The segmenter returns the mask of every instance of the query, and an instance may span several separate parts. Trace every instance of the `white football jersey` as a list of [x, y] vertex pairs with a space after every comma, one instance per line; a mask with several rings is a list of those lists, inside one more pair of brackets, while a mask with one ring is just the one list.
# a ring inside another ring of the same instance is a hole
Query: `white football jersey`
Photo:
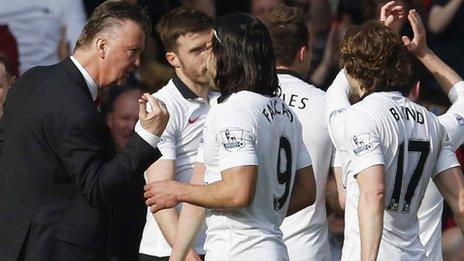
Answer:
[[[153, 95], [165, 103], [170, 114], [170, 118], [165, 130], [161, 136], [157, 147], [162, 153], [160, 160], [175, 160], [175, 169], [174, 180], [184, 183], [190, 182], [199, 145], [206, 116], [209, 111], [210, 107], [209, 103], [196, 95], [177, 77], [167, 83], [168, 84]], [[170, 256], [171, 252], [171, 247], [165, 239], [153, 215], [148, 208], [147, 216], [139, 251], [141, 253], [152, 256], [163, 257]], [[206, 254], [203, 247], [205, 239], [205, 228], [203, 227], [198, 233], [193, 246], [196, 252], [200, 254]], [[210, 100], [218, 95], [214, 92], [210, 92]], [[181, 209], [181, 203], [176, 207], [179, 213]]]
[[293, 185], [296, 170], [309, 166], [312, 162], [302, 140], [302, 134], [301, 125], [294, 112], [278, 97], [271, 98], [255, 93], [247, 91], [241, 91], [233, 94], [224, 101], [218, 100], [219, 104], [211, 108], [206, 120], [204, 132], [204, 143], [201, 149], [206, 168], [205, 175], [205, 183], [211, 183], [221, 180], [221, 171], [234, 167], [249, 165], [258, 165], [257, 183], [254, 199], [249, 207], [229, 210], [217, 209], [207, 210], [207, 238], [205, 243], [206, 255], [206, 260], [250, 260], [250, 259], [275, 261], [288, 260], [288, 255], [279, 227], [286, 214]]
[[[343, 144], [344, 127], [343, 126], [343, 114], [347, 108], [351, 106], [349, 99], [349, 84], [346, 77], [344, 70], [342, 69], [337, 75], [333, 82], [326, 92], [326, 117], [328, 125], [329, 133], [331, 139], [334, 146], [334, 153], [332, 161], [332, 167], [342, 167], [340, 152], [341, 147]], [[343, 187], [347, 184], [343, 183]]]
[[317, 190], [316, 200], [314, 204], [292, 215], [285, 218], [280, 228], [283, 233], [283, 237], [289, 253], [290, 260], [295, 261], [299, 260], [311, 261], [309, 260], [319, 261], [330, 260], [330, 250], [328, 238], [328, 231], [326, 217], [325, 196], [327, 179], [333, 148], [329, 135], [325, 118], [325, 92], [305, 82], [290, 72], [283, 71], [278, 74], [281, 91], [280, 96], [295, 113], [302, 125], [303, 131], [303, 140], [308, 150], [312, 160]]
[[[430, 260], [439, 261], [443, 259], [442, 250], [442, 224], [443, 198], [433, 181], [430, 181], [426, 191], [424, 197], [421, 207], [419, 208], [418, 215], [420, 226], [419, 233], [420, 239], [425, 248], [427, 256]], [[451, 139], [452, 150], [456, 150], [463, 142], [464, 140], [464, 80], [454, 85], [448, 94], [452, 105], [446, 113], [438, 117], [439, 122], [444, 126]]]
[[366, 168], [380, 164], [385, 166], [385, 205], [383, 233], [378, 256], [378, 260], [422, 260], [426, 259], [425, 251], [418, 237], [418, 225], [417, 212], [420, 205], [430, 178], [445, 170], [459, 165], [450, 144], [449, 137], [435, 115], [404, 97], [398, 92], [382, 92], [369, 95], [356, 104], [350, 107], [343, 113], [344, 133], [344, 142], [341, 149], [346, 186], [345, 227], [345, 241], [343, 249], [342, 260], [360, 260], [360, 239], [357, 209], [359, 196], [359, 189], [356, 179], [356, 175]]

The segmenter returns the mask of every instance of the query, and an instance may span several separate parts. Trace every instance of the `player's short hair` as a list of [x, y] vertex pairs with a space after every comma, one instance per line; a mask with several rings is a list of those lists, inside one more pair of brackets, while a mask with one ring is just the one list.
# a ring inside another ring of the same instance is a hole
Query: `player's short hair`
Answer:
[[175, 51], [177, 47], [177, 39], [180, 37], [189, 33], [195, 33], [204, 31], [212, 28], [212, 18], [200, 11], [192, 8], [184, 7], [180, 7], [170, 11], [162, 17], [156, 26], [156, 30], [159, 34], [162, 42], [166, 51]]
[[373, 92], [392, 91], [399, 91], [403, 92], [411, 86], [411, 79], [414, 68], [411, 55], [403, 43], [401, 38], [380, 22], [376, 21], [369, 21], [359, 26], [354, 26], [348, 30], [341, 44], [341, 57], [342, 65], [350, 76], [354, 78], [360, 83], [361, 87], [368, 94]]
[[215, 33], [212, 42], [212, 51], [216, 59], [216, 70], [215, 85], [219, 88], [222, 95], [227, 96], [231, 94], [242, 90], [246, 90], [269, 96], [276, 96], [278, 93], [278, 80], [276, 72], [272, 43], [269, 33], [265, 25], [258, 19], [250, 15], [242, 13], [236, 13], [234, 14], [229, 14], [218, 17], [214, 25]]
[[97, 35], [115, 28], [125, 21], [131, 21], [139, 25], [146, 34], [150, 34], [152, 27], [152, 23], [149, 17], [146, 13], [145, 10], [138, 5], [129, 3], [127, 1], [107, 0], [95, 9], [86, 23], [80, 36], [77, 41], [75, 49], [85, 48], [94, 40]]
[[293, 64], [297, 53], [301, 47], [309, 47], [309, 34], [303, 9], [296, 7], [292, 7], [281, 4], [272, 10], [268, 17], [267, 25], [270, 33], [273, 45], [276, 62], [278, 65], [289, 66]]
[[11, 64], [7, 56], [0, 52], [0, 64], [3, 65], [4, 69], [5, 69], [6, 76], [9, 80], [13, 75], [13, 69]]

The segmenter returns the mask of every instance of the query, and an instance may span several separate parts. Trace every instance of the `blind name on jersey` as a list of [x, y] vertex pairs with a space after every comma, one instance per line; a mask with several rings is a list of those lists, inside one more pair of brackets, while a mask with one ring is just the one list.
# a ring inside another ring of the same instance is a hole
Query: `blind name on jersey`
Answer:
[[392, 115], [395, 119], [397, 121], [401, 120], [399, 118], [409, 120], [412, 118], [415, 121], [420, 124], [424, 124], [424, 118], [423, 114], [411, 108], [400, 106], [401, 110], [401, 112], [395, 107], [391, 107], [389, 110]]

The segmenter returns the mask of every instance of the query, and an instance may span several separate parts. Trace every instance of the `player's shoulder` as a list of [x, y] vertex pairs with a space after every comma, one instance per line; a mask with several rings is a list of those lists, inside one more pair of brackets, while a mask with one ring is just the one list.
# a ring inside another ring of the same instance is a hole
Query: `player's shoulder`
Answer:
[[365, 98], [349, 107], [343, 112], [343, 119], [345, 124], [352, 125], [356, 125], [365, 126], [374, 124], [378, 119], [385, 116], [388, 111], [390, 107], [397, 105], [387, 97], [379, 93], [374, 93], [365, 97]]
[[177, 111], [180, 110], [185, 107], [185, 100], [177, 89], [176, 85], [174, 84], [172, 80], [170, 80], [167, 84], [160, 89], [151, 95], [159, 99], [165, 103], [168, 109], [168, 110], [173, 111], [173, 110]]
[[163, 102], [167, 102], [168, 100], [172, 100], [173, 96], [175, 95], [174, 91], [175, 85], [171, 79], [167, 84], [152, 94], [155, 97], [159, 99], [163, 100]]
[[213, 106], [210, 112], [215, 120], [219, 122], [228, 122], [243, 123], [247, 122], [251, 123], [254, 122], [256, 112], [257, 113], [261, 113], [263, 106], [266, 106], [266, 104], [270, 99], [265, 96], [253, 92], [247, 91], [240, 91], [231, 95], [227, 97], [219, 96], [217, 105]]
[[232, 94], [227, 97], [221, 96], [216, 99], [215, 111], [216, 113], [227, 114], [237, 116], [245, 114], [248, 114], [249, 110], [247, 108], [250, 106], [256, 106], [260, 103], [261, 99], [257, 96], [255, 102], [253, 102], [252, 96], [254, 96], [252, 92], [244, 91], [240, 91]]
[[279, 86], [284, 93], [289, 92], [309, 96], [316, 99], [325, 99], [325, 91], [322, 90], [298, 77], [286, 74], [278, 74], [279, 82]]
[[391, 108], [400, 106], [401, 103], [403, 103], [404, 98], [402, 95], [395, 93], [377, 92], [379, 93], [373, 93], [367, 96], [363, 99], [347, 109], [347, 112], [352, 113], [362, 113], [370, 115], [382, 115]]

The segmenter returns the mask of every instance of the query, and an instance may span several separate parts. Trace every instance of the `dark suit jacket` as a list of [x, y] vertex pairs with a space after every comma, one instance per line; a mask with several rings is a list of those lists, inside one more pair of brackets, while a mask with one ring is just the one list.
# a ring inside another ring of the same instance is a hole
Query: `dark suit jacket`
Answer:
[[84, 78], [69, 58], [61, 63], [46, 67], [35, 67], [24, 74], [10, 90], [7, 98], [4, 116], [0, 122], [0, 260], [99, 260], [108, 258], [110, 241], [115, 239], [108, 231], [108, 227], [116, 225], [111, 223], [109, 216], [115, 205], [120, 207], [118, 199], [138, 198], [138, 205], [143, 204], [142, 195], [136, 196], [135, 191], [140, 191], [143, 184], [143, 171], [161, 155], [159, 150], [153, 148], [136, 134], [122, 151], [116, 154], [113, 147], [110, 132], [94, 105]]

